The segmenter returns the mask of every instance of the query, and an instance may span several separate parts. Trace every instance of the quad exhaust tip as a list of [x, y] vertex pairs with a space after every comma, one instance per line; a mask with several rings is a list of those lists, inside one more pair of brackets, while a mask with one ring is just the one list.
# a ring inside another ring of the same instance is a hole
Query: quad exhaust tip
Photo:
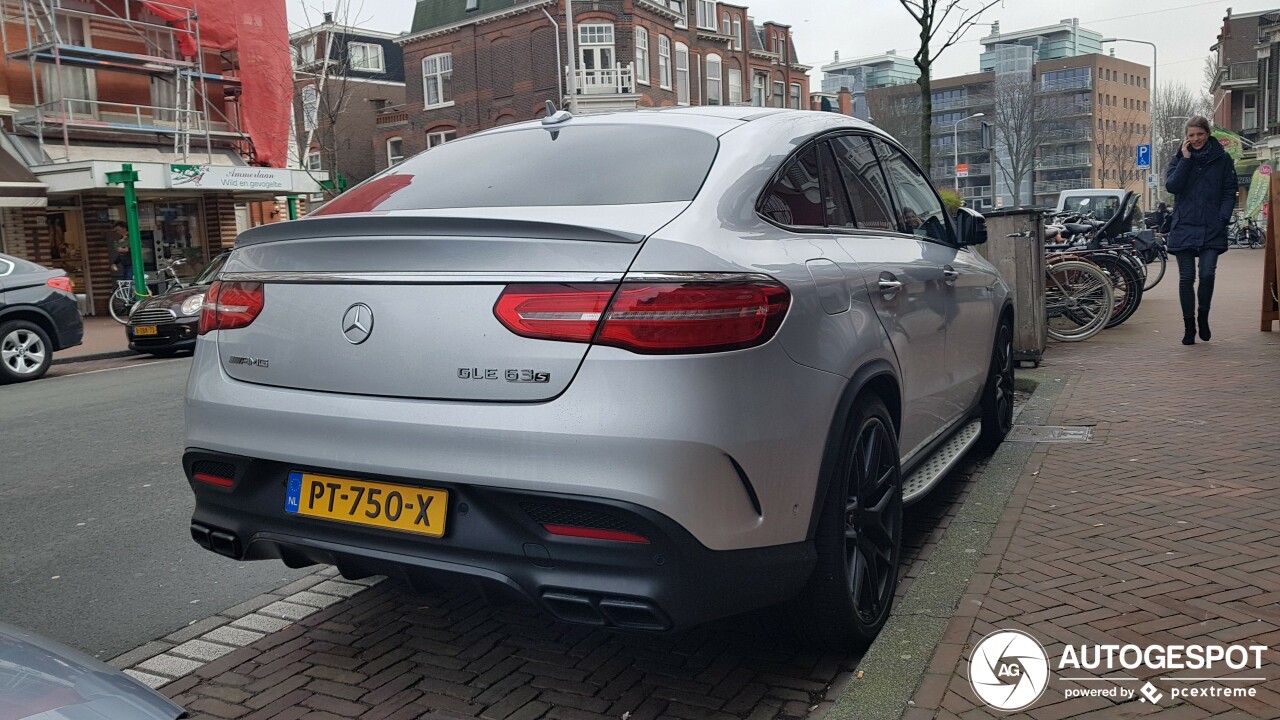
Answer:
[[624, 629], [648, 631], [664, 631], [671, 629], [671, 623], [657, 606], [649, 600], [608, 597], [595, 597], [585, 594], [556, 591], [546, 591], [541, 596], [543, 603], [554, 616], [566, 622]]

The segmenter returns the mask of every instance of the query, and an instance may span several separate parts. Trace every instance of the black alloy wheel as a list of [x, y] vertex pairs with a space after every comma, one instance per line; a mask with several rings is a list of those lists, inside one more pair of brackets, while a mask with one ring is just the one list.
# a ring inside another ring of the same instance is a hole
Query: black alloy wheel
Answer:
[[989, 374], [981, 403], [982, 414], [981, 447], [987, 451], [994, 451], [1012, 429], [1013, 421], [1015, 385], [1014, 375], [1013, 332], [1011, 320], [1007, 316], [1001, 321], [996, 337]]
[[878, 416], [867, 418], [856, 441], [854, 459], [849, 472], [845, 510], [845, 551], [851, 600], [860, 621], [864, 626], [877, 626], [883, 623], [895, 591], [902, 532], [902, 495], [896, 444], [892, 439], [892, 432]]

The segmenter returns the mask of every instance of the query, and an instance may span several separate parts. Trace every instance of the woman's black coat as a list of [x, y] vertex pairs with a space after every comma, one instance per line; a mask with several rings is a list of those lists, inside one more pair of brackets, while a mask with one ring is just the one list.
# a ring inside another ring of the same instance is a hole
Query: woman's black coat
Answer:
[[1238, 183], [1233, 161], [1216, 139], [1210, 137], [1204, 148], [1199, 151], [1191, 151], [1191, 158], [1183, 158], [1180, 150], [1175, 154], [1168, 167], [1165, 184], [1166, 190], [1176, 196], [1171, 227], [1167, 240], [1169, 252], [1208, 249], [1228, 250], [1227, 230], [1236, 202]]

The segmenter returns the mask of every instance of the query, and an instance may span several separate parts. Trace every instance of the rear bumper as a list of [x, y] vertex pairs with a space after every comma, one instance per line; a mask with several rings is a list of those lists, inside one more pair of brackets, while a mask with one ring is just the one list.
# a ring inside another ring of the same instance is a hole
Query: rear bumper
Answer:
[[[288, 474], [295, 469], [351, 477], [351, 473], [189, 449], [183, 459], [188, 479], [212, 462], [235, 468], [235, 485], [226, 489], [190, 479], [197, 500], [191, 535], [202, 546], [238, 560], [280, 559], [293, 568], [321, 562], [336, 565], [345, 577], [356, 578], [377, 574], [400, 577], [418, 589], [475, 580], [490, 588], [504, 588], [565, 621], [661, 632], [788, 600], [802, 588], [815, 563], [811, 542], [742, 550], [712, 551], [669, 518], [636, 504], [594, 498], [368, 475], [359, 478], [449, 491], [444, 537], [435, 538], [288, 514], [284, 508]], [[649, 543], [608, 541], [551, 535], [541, 524], [605, 525], [643, 536]]]
[[80, 345], [83, 339], [83, 324], [78, 303], [73, 296], [58, 292], [53, 294], [47, 302], [40, 306], [48, 313], [54, 322], [57, 337], [52, 340], [58, 344], [55, 350], [63, 350]]

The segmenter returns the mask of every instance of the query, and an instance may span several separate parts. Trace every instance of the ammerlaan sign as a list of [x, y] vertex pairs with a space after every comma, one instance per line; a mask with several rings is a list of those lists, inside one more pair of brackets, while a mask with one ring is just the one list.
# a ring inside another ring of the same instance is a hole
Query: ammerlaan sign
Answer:
[[276, 191], [291, 192], [291, 171], [287, 169], [240, 166], [222, 166], [170, 164], [170, 187], [174, 189]]

